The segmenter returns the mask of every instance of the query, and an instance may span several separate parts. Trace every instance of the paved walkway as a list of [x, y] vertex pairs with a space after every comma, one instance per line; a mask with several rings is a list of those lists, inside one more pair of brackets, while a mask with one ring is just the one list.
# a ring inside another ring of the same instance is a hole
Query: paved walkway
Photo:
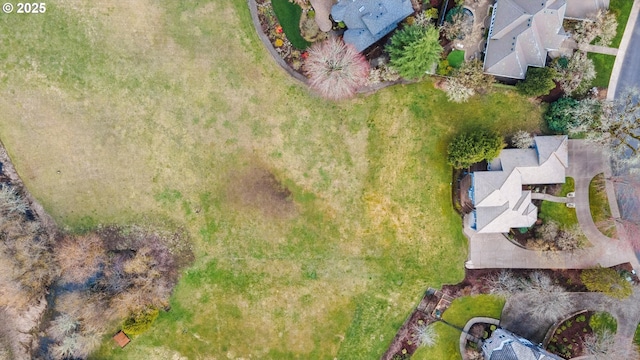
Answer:
[[559, 197], [544, 193], [532, 193], [531, 195], [531, 199], [534, 200], [542, 200], [559, 203], [564, 203], [571, 202], [569, 198], [565, 197]]
[[[632, 37], [634, 30], [638, 25], [638, 16], [640, 12], [640, 0], [635, 0], [627, 23], [625, 29], [618, 52], [613, 68], [608, 87], [607, 100], [613, 100], [618, 91], [617, 86], [622, 75], [623, 77], [627, 74], [621, 74], [626, 60], [631, 67], [637, 66], [637, 58], [633, 58], [625, 59]], [[633, 48], [637, 51], [637, 45]], [[637, 67], [635, 73], [639, 73]]]
[[593, 45], [587, 44], [580, 44], [582, 45], [578, 45], [578, 49], [591, 53], [597, 53], [601, 54], [617, 56], [619, 49], [602, 46]]
[[[600, 233], [594, 223], [590, 213], [588, 188], [591, 180], [594, 176], [604, 171], [605, 165], [602, 154], [583, 140], [569, 140], [569, 168], [566, 175], [575, 179], [575, 197], [573, 201], [576, 205], [576, 213], [582, 230], [592, 245], [588, 248], [572, 251], [545, 252], [523, 249], [511, 243], [501, 234], [480, 234], [469, 227], [469, 216], [464, 217], [464, 233], [469, 239], [470, 250], [469, 259], [465, 265], [469, 269], [492, 268], [522, 268], [577, 269], [590, 268], [598, 265], [608, 267], [628, 262], [639, 272], [640, 266], [632, 247], [626, 239], [617, 240], [609, 238]], [[617, 208], [614, 196], [612, 202], [609, 198], [611, 204]]]

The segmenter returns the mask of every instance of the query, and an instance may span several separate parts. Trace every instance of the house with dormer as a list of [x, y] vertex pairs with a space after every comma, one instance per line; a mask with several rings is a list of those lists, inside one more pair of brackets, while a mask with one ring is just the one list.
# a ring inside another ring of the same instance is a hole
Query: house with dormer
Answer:
[[487, 171], [475, 171], [468, 175], [466, 182], [468, 186], [468, 197], [472, 204], [473, 209], [471, 213], [471, 228], [481, 233], [506, 233], [512, 228], [530, 227], [536, 222], [538, 215], [538, 209], [532, 202], [531, 191], [522, 188], [527, 185], [557, 184], [565, 182], [565, 174], [568, 167], [568, 136], [535, 136], [533, 148], [523, 149], [503, 149], [499, 156], [487, 164]]

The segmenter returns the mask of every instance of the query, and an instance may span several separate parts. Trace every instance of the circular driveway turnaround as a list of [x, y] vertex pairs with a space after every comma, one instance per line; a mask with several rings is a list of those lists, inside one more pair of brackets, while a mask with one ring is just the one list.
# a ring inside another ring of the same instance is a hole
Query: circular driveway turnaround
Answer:
[[[592, 245], [588, 248], [572, 251], [562, 251], [546, 252], [523, 249], [513, 244], [505, 238], [503, 234], [480, 234], [469, 227], [469, 217], [465, 215], [464, 224], [464, 233], [469, 239], [469, 259], [465, 265], [468, 269], [493, 268], [565, 269], [581, 269], [594, 267], [598, 265], [608, 267], [629, 262], [635, 270], [640, 270], [640, 266], [630, 243], [624, 239], [611, 239], [599, 232], [592, 219], [589, 206], [589, 185], [593, 177], [607, 169], [602, 153], [592, 145], [583, 140], [569, 140], [569, 167], [566, 175], [575, 179], [575, 197], [573, 201], [576, 205], [576, 213], [581, 228]], [[612, 207], [612, 213], [618, 210], [616, 200], [609, 199]]]

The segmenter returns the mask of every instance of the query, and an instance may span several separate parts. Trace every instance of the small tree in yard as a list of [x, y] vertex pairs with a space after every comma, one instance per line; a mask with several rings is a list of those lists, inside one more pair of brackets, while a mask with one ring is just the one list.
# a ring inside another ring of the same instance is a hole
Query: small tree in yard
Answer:
[[640, 354], [636, 345], [629, 339], [622, 338], [617, 340], [614, 333], [608, 330], [605, 330], [601, 332], [596, 332], [585, 335], [583, 342], [584, 348], [587, 354], [592, 356], [595, 360], [624, 359], [636, 359], [640, 358]]
[[596, 72], [594, 64], [592, 60], [588, 58], [586, 52], [576, 50], [570, 59], [563, 58], [559, 58], [553, 62], [553, 67], [556, 71], [556, 75], [555, 80], [558, 82], [565, 93], [570, 96], [575, 94], [580, 95], [585, 94], [589, 89], [596, 76]]
[[448, 162], [456, 169], [468, 168], [473, 164], [484, 160], [489, 161], [497, 157], [502, 149], [505, 145], [501, 135], [497, 133], [482, 130], [460, 134], [448, 145]]
[[304, 64], [304, 70], [308, 77], [311, 88], [317, 91], [322, 97], [333, 100], [340, 100], [354, 96], [357, 90], [366, 85], [370, 70], [369, 64], [363, 55], [358, 52], [352, 45], [347, 45], [341, 40], [332, 38], [311, 47], [308, 51], [308, 56]]
[[553, 80], [556, 76], [556, 72], [554, 69], [547, 67], [539, 68], [533, 67], [529, 67], [526, 76], [525, 80], [518, 82], [516, 86], [519, 92], [525, 96], [534, 97], [543, 96], [549, 94], [550, 91], [555, 88], [555, 84]]
[[463, 82], [460, 78], [454, 77], [446, 81], [446, 86], [445, 91], [447, 95], [448, 100], [454, 102], [458, 103], [467, 102], [471, 96], [475, 95], [475, 91], [472, 88], [465, 86]]
[[490, 288], [490, 293], [506, 298], [515, 295], [522, 297], [522, 301], [527, 301], [527, 313], [532, 317], [538, 320], [547, 320], [545, 319], [557, 320], [571, 311], [573, 302], [569, 294], [565, 289], [560, 286], [554, 284], [550, 277], [540, 272], [534, 272], [530, 273], [528, 278], [519, 278], [509, 271], [503, 271], [487, 280]]
[[477, 93], [482, 93], [489, 89], [494, 80], [494, 78], [490, 75], [484, 74], [482, 64], [479, 60], [475, 60], [463, 63], [461, 67], [454, 72], [454, 76], [446, 81], [446, 92], [449, 100], [455, 102], [465, 102], [472, 96]]
[[397, 31], [391, 38], [390, 43], [386, 46], [386, 50], [389, 54], [391, 67], [398, 71], [401, 76], [408, 79], [418, 79], [423, 77], [439, 59], [443, 50], [439, 43], [439, 34], [437, 29], [432, 26], [425, 26], [411, 25]]
[[417, 325], [413, 327], [414, 332], [413, 336], [418, 346], [430, 347], [434, 345], [437, 339], [437, 335], [433, 327], [429, 325], [424, 324], [422, 325]]
[[617, 25], [616, 15], [608, 11], [599, 10], [592, 19], [588, 19], [580, 22], [575, 30], [574, 39], [580, 44], [589, 44], [595, 40], [596, 40], [595, 44], [602, 46], [609, 46], [611, 42], [616, 35]]
[[472, 30], [473, 20], [467, 15], [460, 11], [451, 17], [451, 21], [445, 21], [442, 27], [442, 30], [445, 36], [449, 40], [453, 40], [457, 38], [461, 39], [470, 34]]
[[531, 148], [534, 144], [534, 137], [528, 132], [522, 130], [518, 130], [513, 136], [511, 140], [513, 146], [520, 149], [524, 149]]
[[582, 281], [589, 291], [601, 292], [609, 296], [620, 299], [626, 298], [630, 296], [632, 292], [631, 284], [618, 274], [614, 269], [608, 268], [602, 268], [597, 268], [582, 270], [581, 277]]
[[589, 140], [615, 155], [626, 158], [630, 162], [640, 160], [640, 92], [637, 88], [632, 88], [627, 90], [618, 98], [613, 101], [607, 101], [600, 103], [602, 113], [597, 113], [591, 112], [590, 116], [581, 116], [569, 128], [569, 133], [585, 133], [588, 141]]
[[544, 117], [548, 127], [552, 132], [560, 134], [567, 134], [570, 126], [574, 120], [572, 112], [578, 106], [579, 102], [573, 98], [563, 97], [552, 103], [549, 107]]

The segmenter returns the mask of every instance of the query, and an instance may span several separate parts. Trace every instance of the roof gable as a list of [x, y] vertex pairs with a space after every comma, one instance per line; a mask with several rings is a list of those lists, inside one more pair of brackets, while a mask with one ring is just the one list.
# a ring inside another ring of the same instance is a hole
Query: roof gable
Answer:
[[521, 79], [525, 78], [527, 66], [534, 66], [541, 67], [545, 65], [548, 50], [558, 49], [567, 36], [562, 27], [566, 5], [566, 0], [497, 0], [492, 18], [487, 45], [484, 67], [485, 72], [499, 76]]
[[563, 183], [568, 162], [568, 141], [566, 136], [545, 136], [543, 137], [534, 137], [535, 148], [523, 149], [506, 149], [501, 151], [500, 156], [490, 162], [492, 171], [478, 171], [473, 173], [471, 190], [472, 194], [471, 198], [475, 209], [475, 221], [474, 228], [480, 233], [508, 232], [510, 228], [527, 227], [532, 226], [537, 219], [537, 207], [531, 203], [531, 191], [522, 191], [522, 185]]
[[362, 51], [393, 30], [397, 24], [408, 16], [414, 12], [410, 0], [340, 0], [332, 7], [331, 14], [334, 20], [338, 22], [343, 21], [347, 27], [347, 29], [344, 34], [344, 41], [355, 46], [358, 51]]

